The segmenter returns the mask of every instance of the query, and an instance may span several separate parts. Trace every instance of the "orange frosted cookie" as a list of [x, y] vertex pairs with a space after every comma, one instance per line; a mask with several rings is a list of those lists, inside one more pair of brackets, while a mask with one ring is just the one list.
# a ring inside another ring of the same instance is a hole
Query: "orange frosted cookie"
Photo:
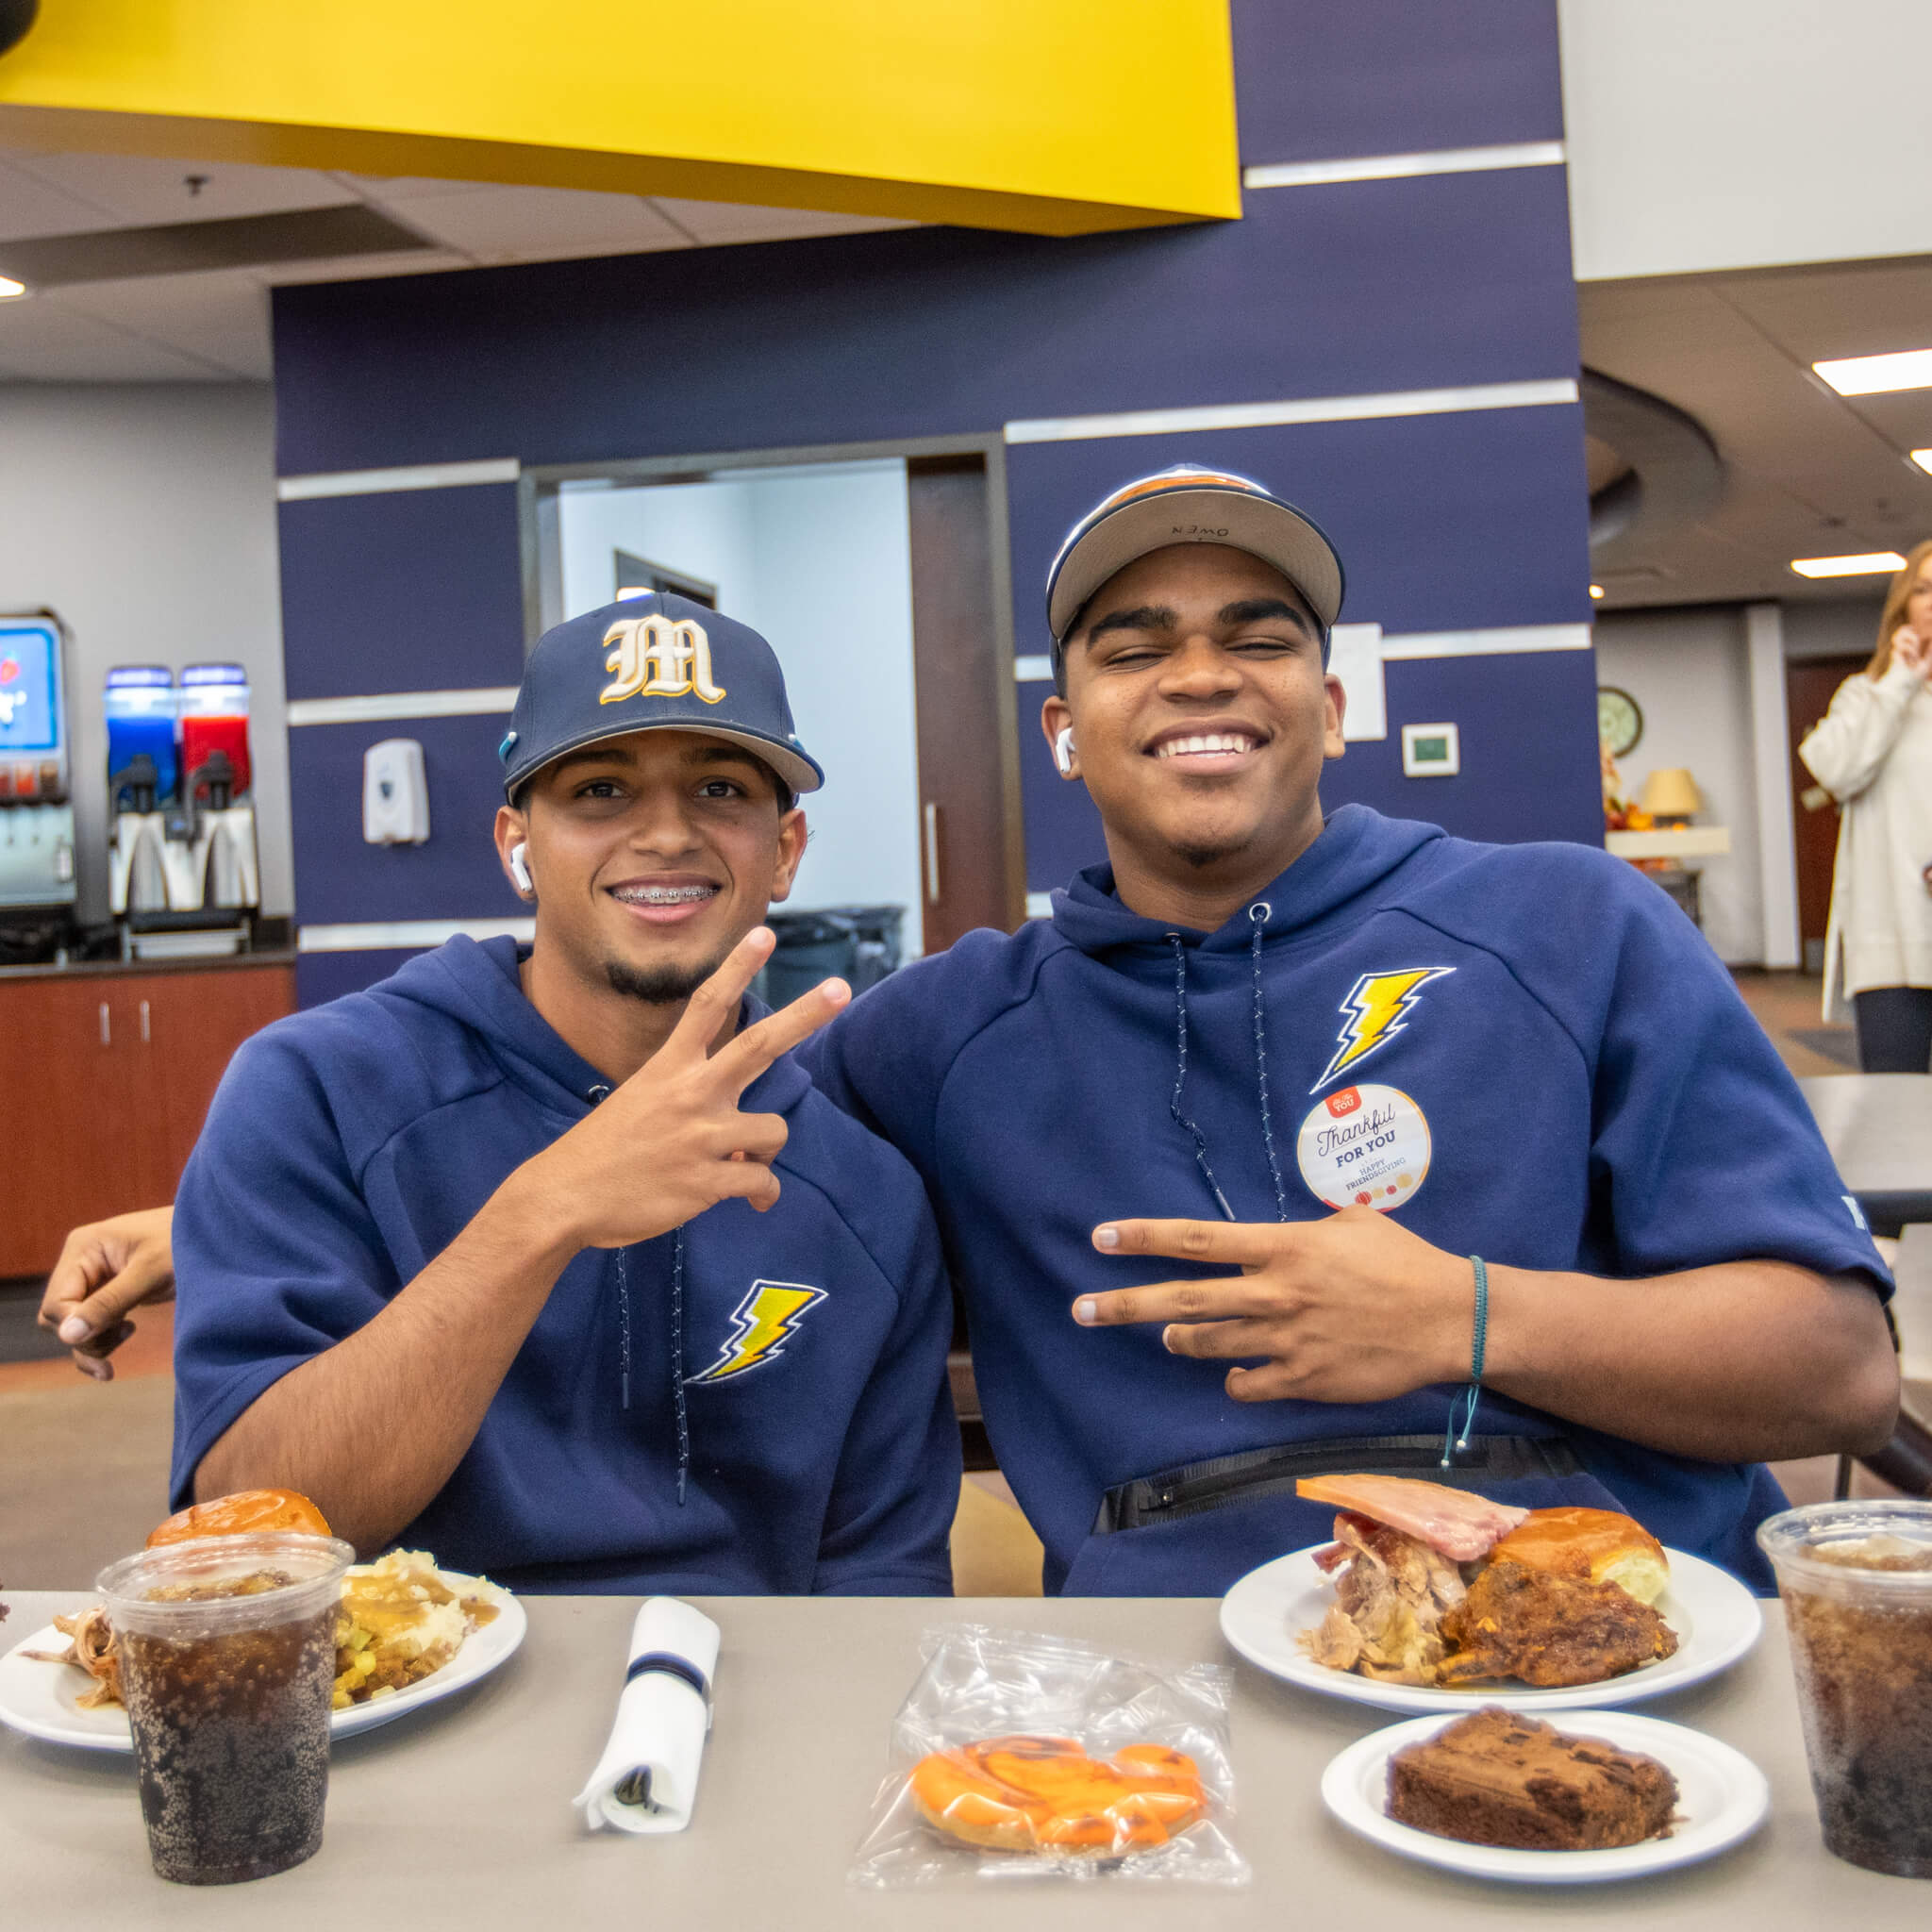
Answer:
[[1059, 1851], [1112, 1855], [1158, 1846], [1195, 1822], [1205, 1809], [1205, 1795], [1195, 1763], [1183, 1754], [1156, 1744], [1131, 1744], [1106, 1760], [1090, 1757], [1075, 1740], [1024, 1735], [997, 1738], [928, 1755], [911, 1770], [908, 1788], [921, 1815], [939, 1831], [970, 1843], [1016, 1852]]

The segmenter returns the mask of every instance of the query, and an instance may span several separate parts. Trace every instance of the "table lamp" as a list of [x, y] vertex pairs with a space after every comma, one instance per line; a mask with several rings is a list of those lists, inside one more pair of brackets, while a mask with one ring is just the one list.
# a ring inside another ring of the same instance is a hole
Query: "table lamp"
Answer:
[[1690, 772], [1682, 768], [1663, 768], [1653, 771], [1645, 780], [1641, 799], [1641, 808], [1659, 824], [1680, 827], [1703, 808], [1703, 802]]

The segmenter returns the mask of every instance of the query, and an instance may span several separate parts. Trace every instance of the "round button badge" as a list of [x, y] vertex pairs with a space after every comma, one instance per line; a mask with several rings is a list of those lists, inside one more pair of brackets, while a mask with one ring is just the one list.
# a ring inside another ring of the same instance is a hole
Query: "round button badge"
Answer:
[[1431, 1162], [1431, 1135], [1422, 1109], [1407, 1094], [1390, 1085], [1371, 1084], [1343, 1089], [1322, 1099], [1305, 1119], [1298, 1137], [1297, 1157], [1301, 1174], [1311, 1191], [1328, 1207], [1369, 1206], [1385, 1212], [1406, 1205], [1422, 1184]]

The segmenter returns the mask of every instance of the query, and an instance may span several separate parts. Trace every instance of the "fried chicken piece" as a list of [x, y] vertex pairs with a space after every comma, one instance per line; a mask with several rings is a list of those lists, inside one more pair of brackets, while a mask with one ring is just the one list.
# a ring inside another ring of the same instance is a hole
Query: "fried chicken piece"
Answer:
[[1441, 1632], [1450, 1649], [1440, 1669], [1439, 1682], [1451, 1686], [1507, 1676], [1542, 1689], [1597, 1683], [1675, 1653], [1678, 1639], [1653, 1607], [1639, 1602], [1619, 1586], [1527, 1569], [1512, 1562], [1497, 1560], [1478, 1574], [1461, 1602], [1443, 1615]]

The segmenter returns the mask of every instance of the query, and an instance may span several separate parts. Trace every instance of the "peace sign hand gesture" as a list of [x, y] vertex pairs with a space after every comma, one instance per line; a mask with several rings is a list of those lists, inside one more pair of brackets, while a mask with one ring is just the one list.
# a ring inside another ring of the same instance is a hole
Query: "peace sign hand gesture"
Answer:
[[781, 1183], [770, 1165], [785, 1145], [789, 1131], [781, 1116], [741, 1113], [738, 1099], [754, 1080], [842, 1009], [852, 996], [844, 981], [830, 979], [709, 1053], [709, 1046], [737, 1012], [743, 994], [776, 942], [771, 929], [760, 926], [748, 933], [692, 995], [674, 1030], [659, 1050], [587, 1117], [524, 1166], [517, 1177], [564, 1219], [572, 1247], [621, 1247], [663, 1234], [729, 1197], [744, 1198], [761, 1213], [777, 1202]]

